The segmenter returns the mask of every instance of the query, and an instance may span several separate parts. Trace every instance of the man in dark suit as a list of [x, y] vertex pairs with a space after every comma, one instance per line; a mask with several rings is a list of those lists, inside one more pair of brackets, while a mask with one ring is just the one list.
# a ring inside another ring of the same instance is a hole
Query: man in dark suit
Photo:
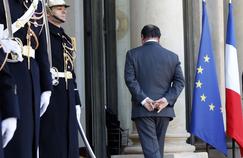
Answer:
[[142, 46], [132, 49], [127, 52], [125, 66], [125, 78], [126, 84], [132, 96], [132, 118], [135, 122], [141, 143], [145, 158], [163, 158], [165, 134], [170, 120], [172, 120], [175, 115], [173, 107], [184, 86], [184, 79], [178, 56], [174, 53], [164, 48], [158, 43], [161, 35], [159, 28], [153, 25], [145, 25], [141, 32]]

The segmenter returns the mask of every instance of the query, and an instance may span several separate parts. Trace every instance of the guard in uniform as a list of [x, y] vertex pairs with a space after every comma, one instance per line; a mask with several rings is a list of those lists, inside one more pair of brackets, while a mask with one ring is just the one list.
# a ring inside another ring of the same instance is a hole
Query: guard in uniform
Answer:
[[[37, 158], [37, 149], [39, 141], [40, 112], [44, 112], [48, 104], [52, 88], [52, 82], [47, 52], [43, 20], [43, 9], [41, 1], [37, 0], [9, 0], [10, 11], [14, 29], [13, 28], [14, 37], [18, 37], [23, 46], [22, 48], [23, 62], [15, 62], [15, 57], [10, 55], [12, 62], [8, 63], [9, 69], [17, 85], [17, 91], [20, 113], [20, 118], [18, 119], [17, 128], [12, 139], [4, 150], [4, 154], [5, 158]], [[5, 15], [2, 0], [0, 0], [0, 22], [6, 26]]]
[[54, 70], [53, 77], [58, 79], [58, 82], [54, 85], [49, 107], [41, 119], [40, 140], [40, 158], [79, 158], [78, 149], [78, 130], [76, 114], [76, 108], [79, 113], [80, 109], [80, 101], [76, 83], [75, 79], [74, 66], [75, 53], [71, 38], [65, 33], [63, 29], [60, 25], [66, 21], [66, 8], [69, 7], [64, 0], [48, 0], [48, 15], [50, 34], [52, 53], [52, 62]]
[[[19, 115], [18, 102], [15, 87], [16, 89], [13, 78], [6, 65], [4, 65], [6, 67], [2, 67], [2, 69], [0, 72], [0, 114], [1, 132], [3, 132], [4, 133], [0, 135], [0, 158], [3, 158], [3, 147], [5, 147], [12, 137], [16, 129], [17, 123], [17, 118], [19, 118]], [[0, 57], [1, 63], [0, 65], [3, 66], [3, 63], [6, 55], [5, 56], [2, 47], [0, 50]]]
[[[20, 54], [21, 50], [19, 46], [15, 41], [8, 39], [2, 39], [2, 35], [3, 29], [2, 25], [0, 25], [0, 124], [0, 132], [1, 130], [0, 139], [0, 158], [3, 158], [3, 150], [2, 150], [8, 143], [12, 138], [16, 129], [17, 123], [17, 118], [19, 118], [19, 113], [18, 100], [16, 92], [16, 86], [12, 75], [10, 72], [6, 63], [7, 55], [11, 51], [13, 51], [19, 54]], [[21, 56], [20, 58], [19, 57], [20, 61], [22, 60]]]

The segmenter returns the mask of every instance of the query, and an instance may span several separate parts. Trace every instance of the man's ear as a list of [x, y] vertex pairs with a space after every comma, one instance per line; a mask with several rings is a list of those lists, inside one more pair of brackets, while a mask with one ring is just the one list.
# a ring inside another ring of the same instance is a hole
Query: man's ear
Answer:
[[144, 36], [142, 34], [141, 36], [141, 43], [144, 44], [145, 40]]

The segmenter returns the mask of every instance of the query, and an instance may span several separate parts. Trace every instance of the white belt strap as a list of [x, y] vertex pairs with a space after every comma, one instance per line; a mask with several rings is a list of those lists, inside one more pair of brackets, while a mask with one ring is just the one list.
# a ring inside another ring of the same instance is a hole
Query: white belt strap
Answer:
[[69, 71], [65, 71], [67, 72], [58, 72], [57, 74], [59, 78], [65, 78], [66, 77], [68, 79], [72, 79], [73, 77], [71, 72]]
[[[18, 19], [17, 20], [17, 21], [12, 24], [12, 33], [15, 33], [17, 31], [27, 23], [33, 15], [35, 11], [37, 8], [39, 1], [40, 0], [33, 0], [32, 4], [30, 6], [26, 12]], [[8, 31], [6, 28], [3, 33], [3, 38], [6, 38], [8, 35]]]

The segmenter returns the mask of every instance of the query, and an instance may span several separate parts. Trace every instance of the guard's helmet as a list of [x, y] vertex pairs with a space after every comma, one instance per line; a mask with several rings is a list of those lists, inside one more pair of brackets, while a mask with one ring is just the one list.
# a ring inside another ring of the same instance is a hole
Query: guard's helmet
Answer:
[[47, 7], [52, 8], [50, 7], [59, 6], [65, 6], [66, 8], [69, 7], [70, 7], [70, 6], [66, 4], [65, 0], [48, 0], [47, 3]]

